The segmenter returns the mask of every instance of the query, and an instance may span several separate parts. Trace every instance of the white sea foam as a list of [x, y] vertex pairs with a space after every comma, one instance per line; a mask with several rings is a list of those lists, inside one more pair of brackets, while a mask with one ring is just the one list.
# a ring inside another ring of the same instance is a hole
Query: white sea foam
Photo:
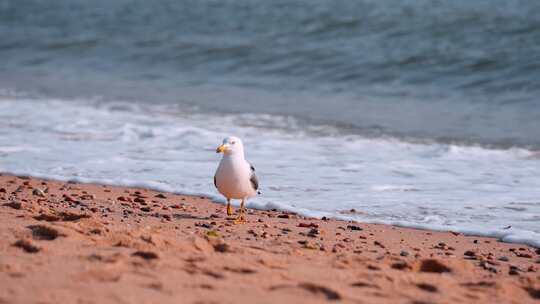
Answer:
[[[337, 135], [325, 126], [304, 126], [291, 117], [248, 114], [215, 115], [196, 113], [173, 106], [79, 101], [40, 100], [11, 97], [0, 98], [0, 171], [48, 178], [144, 187], [179, 193], [206, 195], [223, 202], [213, 185], [213, 175], [219, 159], [214, 150], [224, 136], [234, 134], [244, 139], [248, 159], [255, 164], [261, 183], [262, 195], [249, 202], [250, 207], [289, 210], [312, 216], [321, 216], [439, 230], [449, 230], [479, 235], [494, 236], [510, 242], [523, 242], [540, 247], [540, 160], [534, 152], [523, 149], [500, 150], [440, 144], [415, 144], [393, 139], [379, 139]], [[360, 212], [354, 213], [346, 212], [353, 208]]]

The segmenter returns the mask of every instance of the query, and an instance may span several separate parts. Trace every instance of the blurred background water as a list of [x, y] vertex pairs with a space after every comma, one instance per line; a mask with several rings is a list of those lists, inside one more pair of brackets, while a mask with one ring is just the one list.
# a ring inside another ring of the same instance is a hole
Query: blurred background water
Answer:
[[[213, 111], [249, 112], [283, 114], [340, 125], [349, 132], [370, 133], [506, 146], [518, 145], [539, 148], [540, 141], [540, 3], [536, 1], [501, 0], [455, 1], [410, 0], [390, 1], [324, 1], [320, 0], [224, 1], [160, 1], [155, 3], [139, 0], [103, 0], [15, 1], [1, 0], [0, 8], [0, 84], [23, 91], [44, 94], [78, 96], [100, 96], [148, 102], [168, 102], [194, 104]], [[198, 90], [214, 93], [201, 100]]]

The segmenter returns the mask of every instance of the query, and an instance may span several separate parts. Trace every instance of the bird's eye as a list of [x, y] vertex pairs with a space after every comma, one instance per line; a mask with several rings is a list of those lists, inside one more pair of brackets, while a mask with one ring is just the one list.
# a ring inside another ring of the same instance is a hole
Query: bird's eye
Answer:
[[235, 143], [235, 141], [233, 141], [230, 143], [234, 145]]

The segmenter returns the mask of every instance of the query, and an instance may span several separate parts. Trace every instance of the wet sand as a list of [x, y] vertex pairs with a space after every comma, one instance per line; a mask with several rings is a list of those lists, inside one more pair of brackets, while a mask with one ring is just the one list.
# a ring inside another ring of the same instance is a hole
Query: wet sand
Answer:
[[364, 303], [540, 303], [540, 250], [526, 245], [502, 243], [492, 238], [466, 236], [450, 232], [435, 232], [382, 225], [308, 218], [286, 212], [249, 210], [246, 224], [237, 225], [225, 215], [225, 207], [203, 197], [192, 197], [141, 189], [71, 183], [0, 175], [0, 303], [310, 303], [334, 301]]

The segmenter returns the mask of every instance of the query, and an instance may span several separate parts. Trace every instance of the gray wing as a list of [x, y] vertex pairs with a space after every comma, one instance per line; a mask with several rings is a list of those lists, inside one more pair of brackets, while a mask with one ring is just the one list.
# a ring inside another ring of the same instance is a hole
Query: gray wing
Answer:
[[254, 190], [258, 190], [259, 186], [258, 178], [257, 177], [255, 173], [255, 169], [253, 165], [251, 163], [250, 165], [251, 172], [250, 175], [250, 181], [252, 186]]

